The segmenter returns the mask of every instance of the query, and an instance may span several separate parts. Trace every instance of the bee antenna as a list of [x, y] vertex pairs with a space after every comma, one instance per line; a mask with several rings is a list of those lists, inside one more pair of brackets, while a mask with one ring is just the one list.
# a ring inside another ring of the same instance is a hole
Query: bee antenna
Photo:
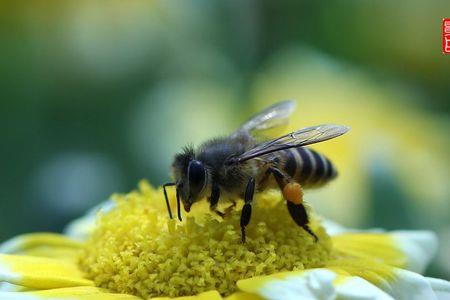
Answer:
[[[170, 219], [172, 219], [173, 218], [169, 202], [168, 196], [166, 191], [166, 187], [171, 186], [175, 186], [176, 184], [177, 183], [169, 182], [171, 183], [167, 183], [163, 184], [163, 188], [166, 204]], [[177, 197], [178, 195], [178, 189], [177, 191]]]

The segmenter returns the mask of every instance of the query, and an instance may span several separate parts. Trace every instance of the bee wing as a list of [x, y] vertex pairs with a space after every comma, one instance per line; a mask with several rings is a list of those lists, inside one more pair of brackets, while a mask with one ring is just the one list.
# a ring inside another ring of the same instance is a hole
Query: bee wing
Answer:
[[295, 108], [295, 102], [291, 100], [286, 100], [275, 104], [267, 108], [261, 112], [257, 114], [252, 117], [247, 121], [236, 131], [230, 137], [235, 137], [241, 134], [257, 135], [260, 132], [284, 125], [288, 124], [288, 117], [291, 115]]
[[253, 158], [258, 157], [281, 150], [313, 144], [337, 137], [346, 133], [350, 128], [346, 126], [330, 124], [321, 125], [304, 128], [269, 141], [257, 145], [253, 148], [232, 159], [237, 162], [242, 162]]

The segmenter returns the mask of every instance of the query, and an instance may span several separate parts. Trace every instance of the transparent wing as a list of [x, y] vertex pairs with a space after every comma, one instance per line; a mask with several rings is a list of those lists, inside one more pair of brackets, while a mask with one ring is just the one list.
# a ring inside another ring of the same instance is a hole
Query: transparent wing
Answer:
[[247, 160], [274, 152], [286, 149], [308, 145], [331, 139], [337, 137], [346, 133], [350, 128], [346, 126], [330, 124], [321, 125], [304, 128], [269, 141], [259, 144], [255, 147], [232, 159], [237, 162], [242, 162]]
[[254, 135], [258, 133], [284, 125], [288, 124], [288, 117], [291, 115], [295, 108], [295, 102], [291, 100], [287, 100], [275, 104], [267, 108], [261, 112], [257, 114], [252, 117], [246, 122], [236, 131], [230, 137], [235, 137], [241, 134], [247, 134]]

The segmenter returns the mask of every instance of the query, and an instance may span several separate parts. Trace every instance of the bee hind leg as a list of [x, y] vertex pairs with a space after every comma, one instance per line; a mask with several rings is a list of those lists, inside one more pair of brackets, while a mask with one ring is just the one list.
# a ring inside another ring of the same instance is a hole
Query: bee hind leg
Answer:
[[242, 243], [245, 243], [246, 239], [246, 234], [245, 229], [247, 225], [248, 225], [250, 221], [252, 208], [251, 206], [253, 198], [255, 187], [255, 180], [252, 178], [248, 181], [244, 197], [244, 205], [242, 209], [240, 222]]
[[309, 224], [309, 219], [305, 207], [302, 203], [300, 204], [296, 204], [290, 201], [287, 201], [287, 207], [290, 214], [295, 223], [301, 227], [309, 234], [314, 238], [315, 242], [317, 242], [318, 238], [316, 234], [312, 231], [308, 224]]
[[292, 218], [297, 225], [301, 227], [309, 234], [313, 237], [316, 242], [318, 241], [318, 237], [316, 235], [309, 226], [309, 220], [307, 212], [303, 203], [303, 192], [301, 187], [299, 183], [295, 182], [277, 168], [271, 167], [268, 171], [273, 174], [276, 180], [279, 187], [283, 194], [283, 196], [287, 201], [287, 207], [290, 214]]

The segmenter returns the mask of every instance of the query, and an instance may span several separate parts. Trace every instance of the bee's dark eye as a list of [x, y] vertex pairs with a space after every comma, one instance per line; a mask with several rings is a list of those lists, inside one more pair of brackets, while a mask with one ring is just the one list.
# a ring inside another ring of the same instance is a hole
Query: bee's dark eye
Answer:
[[205, 183], [206, 175], [205, 169], [202, 163], [196, 160], [192, 160], [189, 164], [188, 169], [188, 174], [189, 186], [191, 194], [196, 194], [200, 192], [203, 188]]

